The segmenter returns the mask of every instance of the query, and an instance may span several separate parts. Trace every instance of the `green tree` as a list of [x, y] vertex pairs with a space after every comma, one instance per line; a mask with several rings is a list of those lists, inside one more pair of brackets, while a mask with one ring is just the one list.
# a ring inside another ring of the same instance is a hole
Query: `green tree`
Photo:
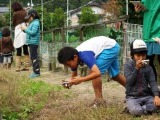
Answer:
[[10, 18], [9, 20], [9, 14], [5, 13], [7, 14], [0, 14], [0, 28], [5, 26], [9, 26], [10, 25], [9, 22]]
[[0, 28], [6, 26], [7, 24], [7, 20], [4, 15], [0, 14]]
[[[50, 13], [49, 15], [46, 8], [43, 8], [43, 30], [46, 31], [44, 30], [49, 30], [50, 28], [50, 24], [51, 20], [50, 17]], [[35, 8], [39, 14], [41, 23], [42, 25], [42, 10], [40, 6], [39, 6]]]
[[[89, 7], [83, 7], [81, 11], [81, 15], [78, 17], [80, 17], [79, 22], [80, 24], [95, 23], [98, 21], [98, 15], [94, 14], [94, 11]], [[85, 27], [83, 31], [84, 32], [84, 36], [88, 35], [87, 34], [97, 28], [93, 27], [95, 26], [91, 26], [89, 27]]]
[[95, 23], [98, 21], [98, 17], [95, 13], [94, 15], [94, 11], [91, 11], [93, 10], [89, 7], [83, 7], [81, 13], [79, 21], [80, 24]]
[[51, 17], [52, 22], [52, 26], [53, 28], [60, 27], [64, 27], [65, 23], [66, 16], [64, 10], [61, 8], [56, 8], [54, 12]]

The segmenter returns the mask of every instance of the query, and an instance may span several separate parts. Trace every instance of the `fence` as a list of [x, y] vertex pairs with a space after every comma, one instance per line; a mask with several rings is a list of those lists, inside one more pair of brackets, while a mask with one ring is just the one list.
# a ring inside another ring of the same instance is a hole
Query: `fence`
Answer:
[[124, 41], [125, 46], [124, 44], [125, 48], [124, 57], [123, 59], [125, 59], [122, 61], [126, 62], [126, 60], [130, 59], [130, 44], [133, 40], [138, 39], [142, 39], [142, 34], [143, 36], [142, 31], [142, 27], [144, 26], [137, 24], [124, 23], [126, 22], [123, 23], [124, 35], [124, 39], [125, 43]]

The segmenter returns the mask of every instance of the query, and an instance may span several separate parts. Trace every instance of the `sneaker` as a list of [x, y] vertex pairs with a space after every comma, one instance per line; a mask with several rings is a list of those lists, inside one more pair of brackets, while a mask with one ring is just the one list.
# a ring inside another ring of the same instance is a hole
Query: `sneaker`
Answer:
[[31, 73], [29, 77], [30, 78], [35, 78], [40, 76], [40, 74], [32, 73]]
[[103, 100], [94, 100], [94, 102], [90, 104], [90, 106], [88, 107], [92, 108], [105, 107], [107, 107], [107, 105], [106, 101], [102, 99]]

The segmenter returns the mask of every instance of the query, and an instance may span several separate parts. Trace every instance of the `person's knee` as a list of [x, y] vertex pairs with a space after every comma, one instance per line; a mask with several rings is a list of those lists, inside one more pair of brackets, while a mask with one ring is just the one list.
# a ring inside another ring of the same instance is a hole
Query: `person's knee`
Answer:
[[123, 75], [119, 74], [114, 77], [111, 78], [116, 81], [122, 85], [125, 86], [126, 82], [126, 79]]
[[119, 74], [113, 77], [111, 78], [115, 81], [119, 81], [119, 75], [121, 74]]
[[134, 108], [130, 108], [129, 111], [131, 114], [136, 116], [141, 115], [144, 113], [143, 110], [144, 109], [141, 109], [133, 107]]

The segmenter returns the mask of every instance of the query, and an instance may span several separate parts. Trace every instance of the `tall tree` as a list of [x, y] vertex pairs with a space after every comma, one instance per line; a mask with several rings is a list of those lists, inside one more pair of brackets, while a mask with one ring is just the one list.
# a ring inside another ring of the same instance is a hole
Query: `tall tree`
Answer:
[[83, 7], [82, 10], [82, 15], [81, 13], [79, 23], [82, 24], [92, 23], [96, 23], [98, 21], [98, 17], [95, 13], [94, 15], [94, 11], [91, 11], [93, 10], [89, 7]]
[[103, 7], [105, 11], [105, 12], [109, 14], [109, 16], [107, 16], [107, 19], [117, 19], [121, 14], [122, 16], [122, 11], [123, 7], [121, 3], [120, 5], [118, 0], [110, 0], [104, 4]]

